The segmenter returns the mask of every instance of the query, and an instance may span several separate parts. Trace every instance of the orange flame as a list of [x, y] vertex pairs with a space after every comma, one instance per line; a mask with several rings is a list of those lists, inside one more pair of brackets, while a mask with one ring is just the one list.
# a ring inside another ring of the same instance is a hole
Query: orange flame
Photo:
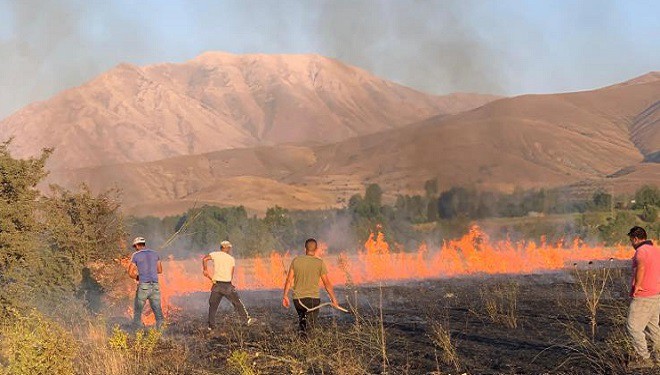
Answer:
[[[547, 244], [543, 237], [539, 245], [534, 242], [491, 241], [477, 226], [473, 226], [467, 234], [459, 239], [446, 242], [437, 249], [430, 250], [424, 243], [416, 252], [393, 252], [381, 232], [371, 234], [363, 249], [354, 254], [342, 253], [335, 257], [325, 256], [330, 278], [336, 284], [340, 285], [349, 283], [356, 284], [427, 279], [476, 274], [522, 274], [561, 269], [574, 262], [614, 259], [630, 259], [634, 250], [623, 246], [608, 247], [588, 245], [578, 240], [568, 243]], [[293, 257], [288, 253], [282, 254], [273, 251], [270, 256], [238, 260], [234, 283], [239, 289], [250, 290], [279, 289], [283, 287], [288, 267]], [[208, 292], [212, 283], [202, 276], [200, 259], [175, 260], [171, 257], [163, 262], [164, 272], [161, 278], [162, 303], [166, 316], [177, 309], [171, 302], [171, 298], [197, 292]], [[322, 244], [319, 253], [324, 255], [328, 246]], [[145, 319], [148, 324], [153, 322], [153, 314]]]

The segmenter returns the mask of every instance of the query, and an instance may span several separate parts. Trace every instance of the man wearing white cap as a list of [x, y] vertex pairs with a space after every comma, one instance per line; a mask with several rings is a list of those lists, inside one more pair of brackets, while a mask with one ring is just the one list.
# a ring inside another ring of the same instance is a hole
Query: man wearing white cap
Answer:
[[[220, 251], [215, 251], [208, 254], [203, 258], [203, 272], [204, 276], [210, 279], [213, 283], [209, 300], [208, 323], [208, 330], [211, 331], [215, 329], [215, 317], [220, 303], [223, 297], [227, 298], [232, 304], [235, 310], [244, 320], [249, 325], [252, 321], [244, 305], [240, 299], [232, 282], [235, 266], [235, 259], [229, 254], [232, 248], [232, 244], [228, 241], [222, 241]], [[209, 272], [207, 264], [209, 260], [213, 261], [213, 275]]]
[[137, 328], [142, 326], [142, 322], [141, 318], [143, 309], [147, 299], [155, 316], [157, 328], [161, 328], [164, 320], [161, 303], [161, 297], [158, 279], [158, 275], [162, 273], [162, 264], [158, 253], [146, 247], [146, 240], [142, 237], [136, 237], [133, 242], [133, 247], [136, 251], [132, 254], [131, 261], [128, 270], [129, 276], [138, 282], [134, 304], [134, 324]]

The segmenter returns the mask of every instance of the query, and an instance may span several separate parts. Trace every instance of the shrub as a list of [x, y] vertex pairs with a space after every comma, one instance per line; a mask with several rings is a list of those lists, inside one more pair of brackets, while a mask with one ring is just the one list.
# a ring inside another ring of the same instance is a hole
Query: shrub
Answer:
[[658, 209], [654, 206], [650, 205], [646, 205], [648, 206], [645, 206], [642, 212], [641, 217], [642, 220], [648, 223], [654, 223], [658, 218]]
[[650, 185], [646, 185], [637, 190], [635, 194], [635, 202], [633, 208], [637, 209], [642, 208], [646, 206], [656, 206], [660, 205], [660, 190], [658, 187]]
[[118, 350], [128, 350], [129, 347], [128, 342], [128, 334], [124, 331], [116, 324], [113, 328], [111, 337], [109, 338], [108, 343], [111, 349]]
[[231, 368], [235, 370], [241, 375], [257, 375], [259, 371], [256, 371], [251, 363], [251, 358], [249, 353], [243, 350], [237, 350], [233, 351], [228, 359], [228, 363]]
[[136, 333], [134, 343], [134, 349], [137, 353], [150, 354], [154, 351], [160, 341], [162, 334], [160, 330], [154, 329], [150, 329], [145, 332], [144, 330], [138, 330]]
[[28, 315], [15, 315], [9, 323], [2, 327], [2, 333], [3, 339], [0, 345], [2, 356], [6, 365], [3, 370], [5, 374], [30, 375], [55, 374], [62, 375], [75, 374], [73, 361], [76, 354], [76, 347], [74, 338], [55, 322], [45, 317], [33, 309]]

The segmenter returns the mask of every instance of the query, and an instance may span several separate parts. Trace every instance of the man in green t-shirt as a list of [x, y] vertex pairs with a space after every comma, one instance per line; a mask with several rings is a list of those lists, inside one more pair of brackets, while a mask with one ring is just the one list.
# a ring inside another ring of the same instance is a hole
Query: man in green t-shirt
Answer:
[[282, 303], [287, 309], [290, 305], [288, 294], [293, 283], [293, 302], [299, 317], [299, 327], [302, 334], [306, 335], [307, 330], [315, 325], [316, 318], [318, 314], [318, 310], [308, 311], [320, 305], [319, 280], [322, 281], [333, 305], [338, 308], [338, 303], [328, 276], [327, 268], [323, 260], [315, 256], [318, 245], [315, 239], [311, 238], [305, 241], [306, 254], [294, 258], [289, 269], [284, 288], [283, 302]]

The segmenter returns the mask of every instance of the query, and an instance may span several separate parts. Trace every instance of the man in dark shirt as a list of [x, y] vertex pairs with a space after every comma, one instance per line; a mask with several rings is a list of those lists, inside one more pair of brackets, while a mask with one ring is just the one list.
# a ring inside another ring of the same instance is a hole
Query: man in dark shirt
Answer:
[[142, 322], [141, 318], [143, 309], [147, 299], [155, 316], [157, 328], [161, 328], [163, 324], [164, 320], [161, 303], [161, 297], [158, 279], [158, 275], [162, 273], [162, 264], [158, 253], [146, 247], [146, 240], [141, 237], [134, 238], [133, 245], [135, 251], [132, 256], [128, 271], [130, 277], [134, 279], [138, 282], [134, 304], [134, 320], [133, 322], [136, 327], [142, 327]]

